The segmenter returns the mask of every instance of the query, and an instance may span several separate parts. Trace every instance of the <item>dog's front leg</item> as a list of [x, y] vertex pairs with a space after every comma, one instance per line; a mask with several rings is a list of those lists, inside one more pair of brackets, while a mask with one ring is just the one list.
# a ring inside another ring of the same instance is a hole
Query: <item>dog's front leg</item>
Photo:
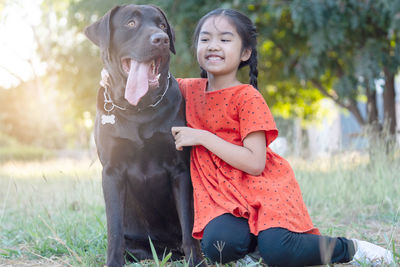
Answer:
[[103, 169], [102, 184], [106, 210], [107, 226], [107, 238], [108, 242], [107, 253], [107, 267], [122, 267], [125, 263], [124, 257], [125, 249], [124, 231], [123, 226], [124, 207], [126, 192], [124, 185], [124, 180], [120, 172], [105, 168]]
[[189, 172], [182, 172], [174, 176], [173, 185], [173, 190], [178, 214], [182, 231], [182, 247], [185, 254], [185, 258], [189, 265], [190, 266], [196, 266], [201, 263], [200, 267], [201, 266], [207, 266], [202, 255], [199, 242], [192, 237], [192, 232], [194, 216], [193, 205], [192, 187]]

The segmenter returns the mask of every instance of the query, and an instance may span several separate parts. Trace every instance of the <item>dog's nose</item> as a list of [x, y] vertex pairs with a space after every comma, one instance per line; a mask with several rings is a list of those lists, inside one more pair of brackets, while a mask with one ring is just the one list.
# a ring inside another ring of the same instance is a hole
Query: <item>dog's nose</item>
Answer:
[[169, 38], [167, 34], [165, 33], [155, 33], [151, 35], [150, 39], [151, 45], [158, 46], [169, 46]]

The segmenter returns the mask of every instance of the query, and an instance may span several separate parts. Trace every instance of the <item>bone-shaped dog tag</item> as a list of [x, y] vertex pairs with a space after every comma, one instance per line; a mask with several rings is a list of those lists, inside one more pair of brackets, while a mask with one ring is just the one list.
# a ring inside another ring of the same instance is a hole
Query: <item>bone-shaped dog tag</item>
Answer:
[[113, 125], [114, 123], [115, 125], [115, 115], [113, 114], [109, 115], [105, 115], [103, 114], [101, 118], [101, 123], [104, 125], [108, 123]]

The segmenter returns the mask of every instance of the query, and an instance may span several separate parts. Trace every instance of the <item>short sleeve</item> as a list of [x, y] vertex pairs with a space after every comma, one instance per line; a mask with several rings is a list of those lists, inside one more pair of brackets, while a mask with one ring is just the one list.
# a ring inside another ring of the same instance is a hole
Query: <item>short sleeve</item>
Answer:
[[261, 94], [256, 96], [243, 100], [238, 108], [239, 108], [240, 129], [241, 139], [243, 140], [249, 133], [257, 131], [265, 131], [266, 138], [266, 142], [267, 146], [271, 143], [276, 139], [278, 135], [278, 131], [274, 120], [269, 108]]

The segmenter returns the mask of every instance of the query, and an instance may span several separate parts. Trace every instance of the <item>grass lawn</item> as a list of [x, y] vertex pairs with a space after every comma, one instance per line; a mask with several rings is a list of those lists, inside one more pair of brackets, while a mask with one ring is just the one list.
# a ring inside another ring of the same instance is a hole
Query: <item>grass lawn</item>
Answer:
[[[101, 266], [105, 263], [106, 240], [106, 231], [105, 214], [100, 175], [101, 167], [97, 160], [84, 158], [79, 160], [67, 159], [52, 160], [41, 162], [23, 162], [11, 161], [0, 163], [0, 266]], [[342, 154], [328, 158], [311, 161], [293, 158], [289, 158], [303, 192], [303, 196], [315, 225], [326, 235], [341, 236], [366, 240], [388, 248], [397, 254], [396, 261], [400, 267], [400, 157], [388, 161], [384, 155], [379, 155], [373, 160], [369, 160], [368, 156], [357, 154]], [[183, 266], [183, 263], [174, 263], [173, 266]], [[142, 265], [154, 265], [154, 262]]]

